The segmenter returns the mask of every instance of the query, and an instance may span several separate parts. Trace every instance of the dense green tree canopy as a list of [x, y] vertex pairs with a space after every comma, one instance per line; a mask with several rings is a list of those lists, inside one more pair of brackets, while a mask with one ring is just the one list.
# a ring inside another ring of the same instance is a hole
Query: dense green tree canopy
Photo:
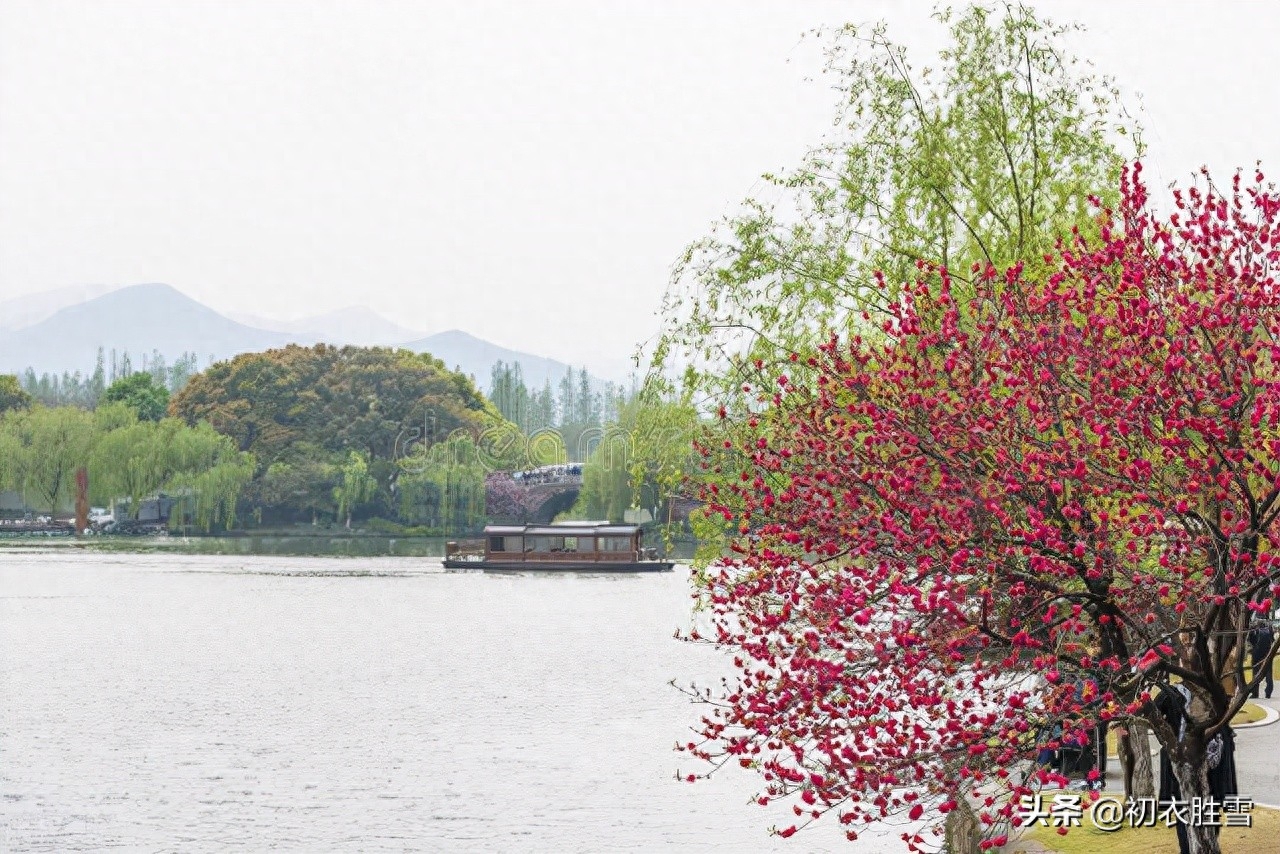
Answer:
[[87, 464], [89, 455], [100, 431], [93, 414], [73, 407], [48, 408], [36, 405], [29, 410], [7, 412], [0, 421], [0, 458], [4, 459], [2, 475], [9, 487], [25, 494], [32, 505], [54, 514], [67, 505], [74, 494], [76, 469]]
[[467, 377], [449, 370], [431, 355], [381, 348], [290, 345], [286, 348], [244, 355], [216, 364], [192, 380], [171, 402], [170, 413], [192, 425], [204, 420], [235, 441], [240, 449], [254, 453], [263, 472], [276, 462], [291, 460], [291, 449], [304, 442], [321, 451], [340, 454], [344, 463], [350, 450], [364, 453], [369, 461], [394, 459], [409, 442], [440, 440], [459, 429], [478, 431], [499, 416]]
[[339, 481], [333, 490], [333, 496], [337, 506], [337, 516], [346, 518], [346, 527], [350, 528], [353, 509], [373, 497], [377, 487], [377, 481], [370, 475], [366, 456], [362, 452], [350, 451], [346, 462], [339, 466]]
[[31, 404], [32, 398], [22, 387], [17, 377], [13, 375], [0, 375], [0, 413], [14, 409], [27, 409]]
[[95, 494], [109, 501], [124, 500], [126, 513], [136, 512], [139, 502], [160, 492], [191, 494], [196, 523], [207, 528], [212, 522], [233, 519], [236, 498], [253, 473], [252, 455], [239, 452], [229, 438], [217, 433], [206, 422], [190, 428], [178, 419], [166, 418], [159, 421], [140, 420], [121, 423], [101, 432], [90, 455], [90, 482]]
[[151, 374], [138, 372], [118, 379], [108, 387], [103, 395], [103, 401], [107, 403], [123, 403], [135, 412], [139, 420], [156, 422], [165, 416], [169, 401], [169, 391], [165, 386], [157, 383]]
[[486, 478], [489, 473], [483, 454], [470, 435], [460, 431], [443, 442], [427, 447], [419, 444], [409, 456], [398, 461], [400, 472], [397, 482], [400, 517], [412, 524], [425, 526], [443, 531], [474, 530], [484, 525], [486, 508]]

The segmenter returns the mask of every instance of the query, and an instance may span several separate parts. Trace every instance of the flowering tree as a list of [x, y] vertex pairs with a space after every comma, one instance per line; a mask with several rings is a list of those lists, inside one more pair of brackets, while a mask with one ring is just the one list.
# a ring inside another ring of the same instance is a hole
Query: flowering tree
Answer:
[[[854, 838], [860, 824], [899, 814], [916, 821], [972, 806], [991, 846], [1004, 844], [1021, 796], [1064, 779], [1032, 762], [1046, 731], [1077, 738], [1100, 721], [1145, 720], [1168, 751], [1183, 798], [1208, 797], [1206, 746], [1245, 702], [1251, 689], [1240, 654], [1252, 614], [1270, 615], [1280, 582], [1275, 550], [1280, 499], [1280, 302], [1271, 268], [1280, 258], [1280, 198], [1262, 180], [1222, 193], [1209, 183], [1175, 195], [1176, 214], [1154, 217], [1137, 166], [1123, 178], [1118, 210], [1097, 209], [1096, 237], [1074, 236], [1031, 277], [1021, 267], [973, 269], [973, 297], [958, 305], [947, 270], [923, 268], [874, 342], [833, 340], [806, 364], [815, 380], [799, 388], [782, 375], [767, 394], [746, 389], [754, 412], [734, 483], [708, 486], [709, 505], [741, 533], [705, 589], [714, 642], [733, 651], [738, 677], [720, 692], [697, 695], [711, 707], [690, 750], [706, 760], [757, 768], [767, 783], [761, 802], [797, 795], [798, 825], [834, 810]], [[1185, 734], [1173, 731], [1151, 701], [1173, 680], [1188, 687], [1192, 700]], [[1192, 828], [1192, 851], [1218, 851], [1211, 828]], [[912, 850], [929, 844], [919, 832], [903, 834]]]
[[524, 502], [524, 489], [512, 479], [510, 472], [499, 471], [487, 473], [484, 484], [484, 503], [486, 516], [491, 520], [500, 520], [517, 523], [525, 522], [529, 512]]
[[[723, 401], [734, 416], [715, 424], [711, 449], [740, 440], [732, 397], [741, 385], [771, 381], [793, 350], [806, 355], [832, 331], [844, 334], [861, 327], [866, 313], [880, 320], [893, 309], [900, 283], [913, 279], [918, 258], [950, 267], [955, 293], [971, 295], [972, 263], [1004, 267], [1024, 258], [1036, 264], [1073, 225], [1090, 226], [1087, 193], [1100, 192], [1112, 203], [1122, 166], [1142, 151], [1140, 129], [1128, 114], [1116, 85], [1072, 53], [1071, 36], [1079, 27], [1055, 24], [1021, 3], [964, 3], [937, 9], [934, 16], [947, 35], [945, 47], [932, 55], [918, 53], [895, 41], [886, 24], [850, 25], [817, 35], [827, 60], [821, 78], [834, 95], [831, 130], [791, 167], [761, 177], [757, 192], [688, 248], [675, 267], [662, 309], [663, 331], [653, 345], [644, 398], [681, 404], [641, 414], [657, 434], [683, 429], [682, 410], [692, 405], [702, 412]], [[695, 515], [700, 561], [719, 553], [724, 544], [720, 531]], [[810, 383], [806, 359], [788, 368], [794, 380]], [[695, 467], [676, 467], [683, 478], [695, 473]], [[632, 475], [637, 493], [645, 471]]]

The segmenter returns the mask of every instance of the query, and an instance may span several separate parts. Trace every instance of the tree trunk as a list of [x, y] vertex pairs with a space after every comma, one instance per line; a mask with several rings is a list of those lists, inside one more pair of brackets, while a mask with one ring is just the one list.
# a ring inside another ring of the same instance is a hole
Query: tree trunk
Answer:
[[75, 532], [77, 536], [83, 536], [88, 526], [89, 507], [88, 494], [88, 475], [86, 467], [79, 467], [76, 472], [76, 482], [77, 488], [75, 506]]
[[[1149, 729], [1146, 723], [1133, 721], [1126, 725], [1127, 733], [1122, 739], [1127, 743], [1128, 755], [1132, 757], [1133, 764], [1131, 769], [1126, 769], [1126, 779], [1131, 782], [1132, 791], [1126, 791], [1126, 795], [1131, 798], [1156, 798], [1156, 792], [1150, 747]], [[1120, 745], [1120, 752], [1123, 757], [1126, 751], [1124, 745]]]
[[982, 837], [978, 821], [971, 806], [962, 792], [955, 796], [957, 807], [948, 813], [945, 824], [945, 844], [944, 851], [948, 854], [980, 854]]
[[[1210, 796], [1211, 792], [1208, 780], [1207, 758], [1202, 754], [1198, 763], [1179, 761], [1171, 763], [1175, 778], [1178, 784], [1180, 801], [1187, 803], [1198, 797], [1203, 804]], [[1202, 821], [1197, 824], [1180, 824], [1177, 832], [1186, 834], [1190, 854], [1221, 854], [1216, 828]]]

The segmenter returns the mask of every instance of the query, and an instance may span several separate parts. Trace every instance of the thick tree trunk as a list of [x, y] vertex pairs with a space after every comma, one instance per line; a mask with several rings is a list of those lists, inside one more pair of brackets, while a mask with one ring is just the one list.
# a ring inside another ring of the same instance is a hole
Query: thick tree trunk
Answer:
[[[1127, 725], [1127, 735], [1123, 737], [1128, 746], [1128, 750], [1133, 762], [1132, 769], [1127, 772], [1126, 777], [1131, 783], [1131, 791], [1126, 791], [1126, 795], [1131, 798], [1155, 798], [1156, 792], [1150, 747], [1149, 729], [1146, 723], [1134, 721]], [[1124, 755], [1124, 749], [1121, 745], [1121, 754]]]
[[[1172, 762], [1172, 767], [1180, 792], [1179, 800], [1188, 803], [1197, 798], [1203, 803], [1210, 797], [1211, 791], [1209, 786], [1207, 760], [1202, 757], [1199, 763], [1183, 762]], [[1195, 824], [1180, 824], [1178, 833], [1186, 833], [1189, 854], [1221, 854], [1216, 828], [1202, 820]]]
[[948, 854], [980, 854], [982, 837], [978, 819], [964, 794], [958, 794], [955, 799], [958, 806], [948, 814], [945, 823], [945, 844], [944, 851]]

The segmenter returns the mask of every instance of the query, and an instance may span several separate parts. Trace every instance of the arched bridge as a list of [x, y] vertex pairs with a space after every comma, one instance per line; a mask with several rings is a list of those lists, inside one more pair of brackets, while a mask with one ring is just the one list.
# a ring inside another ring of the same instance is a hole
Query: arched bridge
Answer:
[[522, 518], [506, 520], [523, 524], [549, 524], [558, 515], [571, 509], [578, 499], [583, 480], [581, 464], [570, 463], [542, 467], [527, 471], [511, 473], [510, 477], [518, 495]]

